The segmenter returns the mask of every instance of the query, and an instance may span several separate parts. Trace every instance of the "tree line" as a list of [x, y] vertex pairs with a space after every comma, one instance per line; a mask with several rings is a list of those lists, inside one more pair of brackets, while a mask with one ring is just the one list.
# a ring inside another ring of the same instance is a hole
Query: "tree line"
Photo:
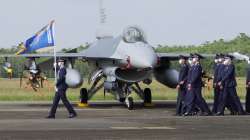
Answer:
[[[250, 37], [248, 36], [244, 33], [241, 33], [233, 39], [231, 40], [225, 40], [223, 39], [215, 40], [211, 42], [207, 41], [204, 43], [200, 45], [177, 45], [173, 46], [163, 45], [159, 45], [156, 49], [157, 52], [174, 53], [194, 53], [207, 54], [228, 53], [237, 52], [250, 56]], [[245, 76], [248, 65], [245, 61], [240, 61], [234, 60], [234, 61], [236, 68], [236, 72], [237, 76]], [[213, 59], [205, 59], [207, 60], [202, 60], [202, 64], [205, 71], [209, 73], [212, 73], [213, 64]], [[173, 67], [177, 67], [177, 63], [173, 63]]]

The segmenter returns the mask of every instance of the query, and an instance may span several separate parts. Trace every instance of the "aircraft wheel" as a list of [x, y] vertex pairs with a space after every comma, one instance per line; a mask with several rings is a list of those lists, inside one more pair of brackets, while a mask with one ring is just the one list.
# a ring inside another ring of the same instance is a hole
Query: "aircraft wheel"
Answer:
[[86, 88], [82, 88], [80, 91], [80, 104], [88, 104], [88, 92]]
[[125, 101], [125, 98], [121, 98], [118, 100], [122, 103], [126, 102]]
[[151, 104], [152, 102], [152, 96], [150, 88], [145, 88], [144, 91], [144, 104]]
[[126, 100], [126, 104], [128, 109], [131, 110], [134, 108], [134, 104], [133, 99], [132, 97], [128, 97]]

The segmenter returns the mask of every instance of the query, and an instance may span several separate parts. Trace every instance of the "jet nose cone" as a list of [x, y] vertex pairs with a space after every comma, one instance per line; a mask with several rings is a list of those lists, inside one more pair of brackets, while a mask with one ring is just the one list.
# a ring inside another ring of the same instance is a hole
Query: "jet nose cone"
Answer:
[[144, 68], [153, 68], [156, 64], [157, 61], [156, 61], [155, 57], [149, 56], [142, 56], [140, 61], [139, 59], [138, 65], [139, 67]]
[[147, 49], [140, 50], [135, 53], [133, 54], [135, 54], [131, 61], [133, 66], [137, 68], [152, 68], [156, 66], [157, 64], [157, 56], [153, 49], [151, 48], [145, 48]]

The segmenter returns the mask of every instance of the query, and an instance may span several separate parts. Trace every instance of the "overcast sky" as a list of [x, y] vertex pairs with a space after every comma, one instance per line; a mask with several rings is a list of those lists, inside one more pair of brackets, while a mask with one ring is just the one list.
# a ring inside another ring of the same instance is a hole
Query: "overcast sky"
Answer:
[[[161, 44], [173, 45], [176, 44], [201, 44], [207, 41], [212, 41], [220, 38], [231, 39], [242, 32], [250, 34], [250, 0], [161, 0], [104, 0], [104, 6], [106, 10], [107, 17], [107, 21], [106, 25], [113, 34], [117, 35], [122, 32], [123, 28], [129, 25], [137, 25], [144, 29], [146, 33], [149, 42], [154, 45]], [[95, 40], [96, 31], [99, 27], [99, 0], [0, 0], [0, 47], [9, 47], [27, 39], [54, 18], [56, 23], [55, 27], [56, 33], [56, 45], [61, 48], [78, 46], [87, 42], [91, 42]]]

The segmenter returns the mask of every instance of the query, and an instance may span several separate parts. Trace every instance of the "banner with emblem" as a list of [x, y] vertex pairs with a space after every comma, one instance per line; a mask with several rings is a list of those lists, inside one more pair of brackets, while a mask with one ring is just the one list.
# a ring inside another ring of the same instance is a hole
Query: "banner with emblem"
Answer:
[[28, 53], [47, 52], [54, 49], [52, 48], [55, 46], [54, 37], [54, 21], [51, 21], [49, 24], [44, 27], [33, 36], [25, 41], [25, 43], [21, 43], [21, 45], [19, 44], [20, 51], [19, 51], [15, 54], [23, 54]]

